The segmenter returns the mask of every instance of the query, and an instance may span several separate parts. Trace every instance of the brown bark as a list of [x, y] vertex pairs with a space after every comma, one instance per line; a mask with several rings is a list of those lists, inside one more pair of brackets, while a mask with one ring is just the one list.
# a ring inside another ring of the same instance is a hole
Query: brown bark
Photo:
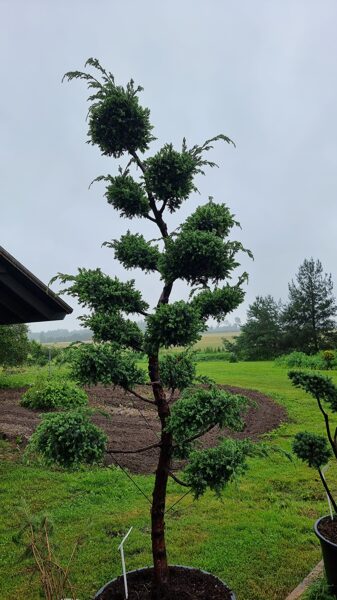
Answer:
[[158, 355], [149, 356], [149, 371], [150, 379], [154, 382], [153, 387], [153, 391], [161, 424], [161, 446], [159, 459], [155, 477], [155, 483], [153, 493], [153, 500], [151, 510], [151, 528], [152, 550], [154, 565], [154, 575], [152, 595], [153, 600], [163, 600], [168, 594], [169, 573], [168, 566], [165, 539], [165, 510], [167, 483], [171, 464], [172, 448], [172, 437], [170, 433], [165, 432], [166, 421], [170, 413], [169, 406], [162, 386], [159, 380], [159, 364]]
[[[159, 347], [149, 355], [149, 374], [156, 406], [161, 425], [160, 453], [155, 478], [151, 511], [151, 528], [152, 550], [154, 566], [154, 577], [152, 589], [152, 600], [164, 600], [169, 597], [169, 575], [165, 539], [165, 509], [167, 485], [171, 464], [173, 446], [171, 434], [165, 431], [166, 421], [170, 414], [169, 404], [160, 380], [159, 365]], [[147, 190], [149, 204], [153, 214], [151, 218], [157, 225], [164, 239], [168, 239], [168, 232], [167, 225], [162, 217], [165, 204], [160, 211], [151, 192]], [[163, 290], [157, 305], [168, 304], [173, 282], [165, 282]], [[130, 152], [141, 171], [145, 174], [146, 170], [145, 164], [141, 161], [136, 152]]]

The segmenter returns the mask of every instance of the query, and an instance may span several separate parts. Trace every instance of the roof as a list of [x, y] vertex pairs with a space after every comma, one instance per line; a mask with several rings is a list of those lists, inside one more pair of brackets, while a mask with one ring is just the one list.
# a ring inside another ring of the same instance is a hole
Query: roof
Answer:
[[62, 320], [66, 314], [72, 313], [72, 308], [60, 298], [2, 247], [0, 245], [0, 324], [3, 325], [19, 323], [25, 323], [58, 320]]

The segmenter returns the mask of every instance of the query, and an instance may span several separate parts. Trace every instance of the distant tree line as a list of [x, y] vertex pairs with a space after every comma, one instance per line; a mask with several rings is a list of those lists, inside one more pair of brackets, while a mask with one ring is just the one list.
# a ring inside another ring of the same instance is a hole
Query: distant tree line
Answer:
[[71, 342], [82, 341], [88, 341], [92, 339], [92, 332], [88, 329], [71, 330], [63, 329], [57, 329], [44, 332], [29, 332], [29, 339], [37, 341], [41, 343]]
[[[93, 332], [89, 329], [68, 330], [66, 329], [58, 329], [49, 331], [33, 332], [29, 331], [28, 336], [30, 340], [34, 340], [43, 344], [48, 343], [66, 342], [89, 341], [93, 339]], [[234, 324], [226, 319], [221, 326], [210, 326], [207, 331], [211, 333], [232, 332], [239, 332], [241, 327], [241, 321], [238, 317], [234, 319]], [[145, 321], [137, 321], [137, 325], [144, 333], [146, 326]]]
[[333, 290], [333, 282], [330, 274], [324, 273], [321, 262], [312, 258], [304, 260], [299, 269], [295, 279], [288, 286], [288, 303], [277, 301], [270, 295], [263, 297], [258, 295], [254, 302], [249, 306], [247, 314], [247, 321], [241, 328], [241, 334], [233, 341], [224, 340], [224, 345], [237, 359], [246, 360], [265, 360], [272, 359], [282, 354], [297, 350], [310, 354], [315, 354], [321, 350], [334, 348], [337, 342], [336, 321], [337, 308]]
[[233, 323], [226, 319], [223, 323], [222, 325], [216, 326], [209, 326], [207, 330], [208, 333], [212, 333], [233, 332], [240, 332], [241, 328], [241, 319], [238, 317], [236, 317]]

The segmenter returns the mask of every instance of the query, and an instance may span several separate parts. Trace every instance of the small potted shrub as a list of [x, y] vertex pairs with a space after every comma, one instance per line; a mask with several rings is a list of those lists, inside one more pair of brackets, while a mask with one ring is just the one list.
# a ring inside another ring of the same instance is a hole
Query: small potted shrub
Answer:
[[314, 398], [322, 415], [326, 431], [326, 436], [319, 435], [307, 432], [301, 432], [296, 435], [293, 444], [293, 450], [298, 457], [312, 468], [317, 469], [320, 478], [328, 498], [330, 509], [330, 515], [319, 518], [314, 525], [314, 530], [320, 541], [327, 579], [333, 593], [337, 596], [337, 504], [330, 487], [324, 476], [323, 468], [328, 462], [331, 457], [337, 459], [337, 433], [336, 424], [332, 426], [327, 408], [333, 412], [337, 412], [337, 388], [329, 377], [318, 374], [299, 371], [290, 371], [288, 375], [294, 386], [302, 389]]

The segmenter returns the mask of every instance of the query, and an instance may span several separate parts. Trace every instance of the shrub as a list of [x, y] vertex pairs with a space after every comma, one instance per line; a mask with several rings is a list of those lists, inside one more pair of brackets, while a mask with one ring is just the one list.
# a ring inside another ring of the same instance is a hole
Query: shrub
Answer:
[[40, 379], [31, 387], [27, 391], [22, 397], [21, 401], [21, 405], [27, 408], [45, 410], [56, 409], [61, 408], [66, 409], [86, 405], [88, 402], [87, 394], [73, 382], [64, 380]]
[[42, 421], [38, 426], [31, 438], [27, 448], [28, 454], [36, 452], [41, 455], [47, 464], [55, 463], [60, 466], [65, 467], [75, 467], [82, 463], [91, 464], [100, 462], [103, 457], [107, 442], [107, 437], [104, 432], [89, 420], [90, 412], [86, 410], [77, 409], [69, 412], [53, 413], [49, 413], [44, 416]]
[[290, 353], [279, 357], [275, 360], [275, 364], [282, 366], [285, 366], [289, 368], [296, 368], [319, 369], [325, 369], [326, 367], [324, 360], [320, 354], [312, 355], [308, 355], [302, 352], [298, 351], [294, 351]]
[[35, 340], [31, 340], [29, 343], [27, 362], [30, 365], [34, 365], [43, 366], [47, 364], [50, 359], [54, 359], [60, 355], [63, 350], [54, 345], [46, 346], [48, 345], [43, 345], [39, 342]]
[[321, 355], [323, 360], [325, 364], [325, 368], [328, 370], [333, 368], [336, 357], [335, 356], [335, 352], [331, 350], [326, 350], [321, 353]]

